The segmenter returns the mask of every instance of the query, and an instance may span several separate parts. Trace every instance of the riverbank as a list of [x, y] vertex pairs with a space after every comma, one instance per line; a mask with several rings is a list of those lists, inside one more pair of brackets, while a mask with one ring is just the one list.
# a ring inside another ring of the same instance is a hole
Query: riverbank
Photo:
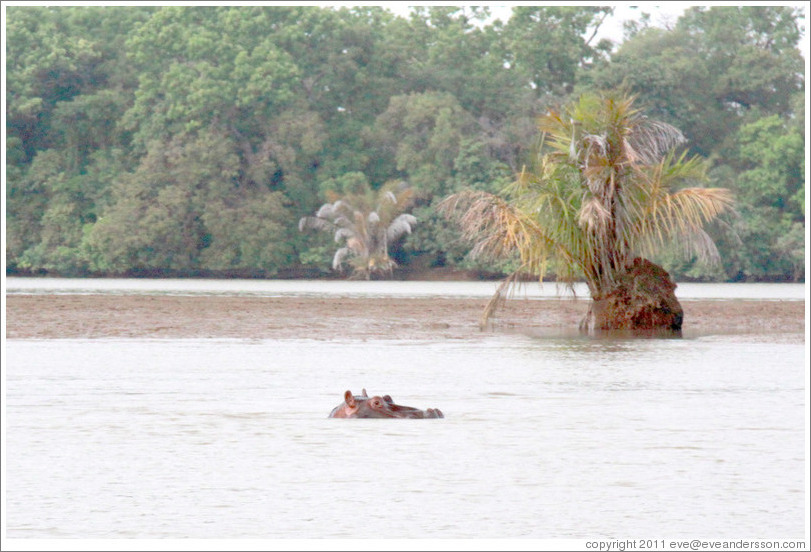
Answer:
[[[516, 332], [532, 334], [576, 330], [588, 307], [588, 300], [554, 299], [535, 300], [514, 299], [507, 302], [497, 315], [493, 328], [482, 332], [478, 322], [487, 299], [471, 298], [425, 298], [273, 297], [119, 295], [7, 295], [6, 337], [10, 339], [60, 339], [139, 338], [170, 339], [197, 338], [298, 339], [373, 339], [418, 340], [474, 339], [490, 332]], [[681, 301], [685, 313], [684, 336], [724, 335], [735, 339], [803, 343], [805, 333], [805, 305], [803, 301], [714, 300]]]

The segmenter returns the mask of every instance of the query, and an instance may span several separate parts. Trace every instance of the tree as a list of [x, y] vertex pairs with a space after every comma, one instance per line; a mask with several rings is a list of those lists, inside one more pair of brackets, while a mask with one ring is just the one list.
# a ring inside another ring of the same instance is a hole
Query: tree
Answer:
[[775, 114], [743, 126], [736, 135], [737, 145], [733, 155], [726, 159], [727, 164], [717, 167], [713, 172], [716, 179], [723, 182], [734, 191], [740, 203], [740, 218], [735, 221], [736, 233], [729, 248], [730, 253], [725, 260], [727, 272], [737, 279], [779, 279], [796, 281], [804, 277], [805, 255], [805, 194], [804, 189], [805, 159], [804, 126], [802, 120], [783, 120]]
[[652, 289], [632, 305], [634, 312], [619, 310], [618, 300], [641, 287], [646, 274], [652, 282], [667, 276], [664, 271], [638, 256], [651, 253], [668, 240], [680, 240], [687, 253], [716, 259], [717, 250], [702, 226], [731, 208], [732, 200], [728, 190], [692, 187], [671, 191], [678, 183], [697, 183], [705, 179], [705, 166], [697, 157], [675, 156], [673, 149], [685, 141], [677, 128], [649, 119], [633, 107], [633, 97], [607, 94], [585, 95], [561, 112], [550, 112], [539, 121], [543, 142], [534, 166], [522, 172], [517, 180], [499, 195], [475, 190], [452, 195], [443, 204], [444, 211], [459, 217], [464, 236], [475, 242], [474, 254], [503, 258], [516, 253], [520, 259], [519, 269], [506, 279], [484, 311], [483, 322], [489, 318], [505, 292], [521, 273], [532, 273], [542, 278], [551, 265], [559, 280], [570, 284], [580, 277], [585, 278], [592, 300], [585, 327], [602, 329], [641, 328], [647, 325], [681, 328], [680, 312], [662, 313], [663, 310], [679, 308], [672, 298], [662, 296], [673, 289]]
[[803, 59], [798, 47], [800, 36], [800, 9], [784, 6], [718, 6], [689, 8], [672, 30], [645, 28], [624, 42], [609, 63], [600, 64], [583, 77], [597, 88], [608, 89], [624, 86], [644, 101], [651, 116], [682, 129], [695, 151], [706, 157], [721, 154], [734, 147], [735, 134], [740, 126], [767, 114], [784, 115], [791, 111], [791, 96], [803, 90]]
[[[115, 91], [120, 98], [128, 97], [130, 66], [127, 62], [122, 43], [132, 28], [147, 18], [154, 8], [62, 7], [53, 6], [43, 7], [14, 6], [7, 10], [7, 76], [5, 90], [6, 98], [7, 132], [9, 136], [19, 137], [26, 161], [30, 161], [38, 151], [50, 147], [54, 141], [50, 134], [51, 118], [55, 108], [83, 94], [90, 94], [105, 88]], [[94, 111], [93, 105], [87, 104], [88, 111]]]
[[154, 8], [53, 7], [9, 7], [7, 27], [6, 131], [7, 135], [6, 202], [8, 240], [6, 255], [9, 270], [46, 271], [67, 275], [82, 275], [89, 267], [83, 242], [86, 232], [96, 219], [99, 199], [105, 194], [94, 180], [103, 168], [102, 158], [114, 156], [122, 141], [116, 122], [130, 102], [133, 83], [131, 64], [127, 63], [123, 43], [129, 31], [147, 18]]
[[[332, 244], [328, 233], [298, 233], [295, 222], [327, 201], [323, 186], [360, 172], [374, 191], [389, 181], [405, 180], [418, 191], [409, 210], [419, 221], [412, 236], [391, 246], [390, 256], [404, 268], [443, 266], [493, 270], [472, 261], [455, 225], [435, 212], [438, 201], [466, 187], [493, 193], [502, 189], [521, 169], [536, 142], [536, 118], [583, 89], [610, 89], [624, 84], [644, 102], [647, 115], [681, 129], [693, 151], [711, 160], [713, 185], [733, 189], [741, 208], [731, 233], [721, 224], [707, 228], [723, 254], [724, 266], [713, 273], [699, 263], [660, 253], [652, 259], [680, 277], [784, 280], [803, 277], [804, 181], [796, 173], [802, 153], [803, 67], [797, 47], [802, 13], [782, 6], [693, 8], [670, 30], [637, 27], [613, 55], [593, 35], [611, 7], [516, 6], [509, 21], [490, 21], [487, 7], [418, 7], [402, 18], [373, 5], [342, 8], [309, 6], [17, 7], [7, 9], [6, 150], [7, 271], [79, 275], [171, 270], [183, 273], [308, 274], [329, 272]], [[211, 170], [226, 177], [195, 177]], [[511, 273], [513, 258], [497, 270]]]
[[396, 163], [396, 169], [418, 189], [431, 194], [445, 195], [448, 191], [449, 182], [455, 171], [455, 162], [465, 138], [476, 133], [476, 123], [472, 116], [461, 107], [453, 95], [446, 93], [429, 92], [421, 94], [398, 95], [391, 98], [388, 108], [378, 116], [373, 129], [368, 133], [370, 141], [380, 153], [379, 157], [391, 157]]
[[87, 240], [101, 271], [120, 273], [130, 270], [162, 272], [175, 271], [186, 273], [201, 270], [228, 272], [251, 270], [273, 275], [288, 262], [292, 253], [286, 231], [294, 220], [288, 211], [288, 203], [282, 194], [240, 178], [240, 160], [234, 142], [221, 134], [205, 132], [194, 136], [176, 137], [168, 142], [156, 141], [149, 146], [148, 152], [134, 172], [120, 175], [114, 185], [113, 204], [95, 224]]
[[[339, 271], [346, 260], [354, 269], [352, 277], [370, 279], [373, 274], [390, 275], [396, 263], [389, 257], [389, 245], [410, 232], [417, 221], [413, 215], [402, 212], [409, 206], [414, 190], [401, 182], [390, 182], [376, 192], [370, 189], [363, 173], [349, 173], [342, 181], [343, 194], [341, 198], [322, 205], [315, 215], [301, 218], [298, 225], [300, 231], [310, 228], [334, 233], [335, 242], [345, 244], [335, 252], [332, 263], [332, 268]], [[336, 193], [327, 194], [336, 197]]]
[[577, 68], [602, 56], [611, 46], [605, 42], [591, 44], [602, 22], [613, 12], [613, 8], [582, 6], [515, 6], [512, 15], [505, 27], [504, 34], [509, 44], [508, 62], [513, 70], [519, 72], [538, 96], [553, 93], [559, 97], [572, 92], [575, 84]]

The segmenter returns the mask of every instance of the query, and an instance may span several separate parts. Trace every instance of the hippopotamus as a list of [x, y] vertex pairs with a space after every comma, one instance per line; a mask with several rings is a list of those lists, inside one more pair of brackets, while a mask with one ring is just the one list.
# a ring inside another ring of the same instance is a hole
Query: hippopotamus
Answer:
[[415, 408], [395, 404], [390, 395], [368, 397], [365, 388], [360, 396], [353, 395], [351, 391], [347, 390], [344, 395], [344, 402], [335, 407], [330, 414], [329, 418], [408, 418], [413, 419], [436, 418], [445, 418], [439, 409], [422, 410]]

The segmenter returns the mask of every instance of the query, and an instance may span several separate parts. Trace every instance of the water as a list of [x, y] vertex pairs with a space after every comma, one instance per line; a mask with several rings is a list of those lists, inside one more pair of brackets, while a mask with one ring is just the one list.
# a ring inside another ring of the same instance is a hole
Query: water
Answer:
[[[27, 278], [11, 277], [6, 279], [6, 294], [79, 294], [224, 295], [267, 297], [293, 296], [404, 297], [492, 297], [500, 282], [486, 281], [433, 282], [425, 281], [367, 281], [329, 280], [221, 280], [199, 279], [107, 279]], [[677, 299], [721, 299], [802, 300], [807, 296], [805, 284], [783, 283], [745, 283], [741, 284], [679, 283], [676, 291]], [[535, 299], [570, 297], [571, 293], [563, 285], [532, 282], [521, 285], [516, 291], [517, 296]], [[573, 288], [578, 297], [589, 298], [586, 285], [578, 282]]]
[[[425, 341], [388, 340], [265, 340], [213, 339], [5, 340], [6, 537], [24, 539], [257, 538], [527, 538], [550, 539], [643, 538], [804, 538], [807, 392], [804, 344], [749, 341], [731, 336], [704, 336], [681, 339], [603, 339], [558, 335], [534, 336], [491, 333], [474, 340]], [[338, 420], [325, 418], [347, 389], [358, 392], [364, 387], [372, 394], [391, 394], [401, 405], [441, 408], [445, 420]], [[240, 293], [226, 286], [217, 293]]]
[[[211, 340], [11, 340], [7, 342], [7, 536], [11, 538], [176, 538], [465, 537], [597, 538], [706, 536], [802, 538], [804, 511], [804, 353], [801, 345], [727, 342], [710, 338], [691, 340], [606, 340], [539, 338], [511, 335], [456, 342]], [[445, 420], [337, 420], [325, 418], [345, 390], [363, 387], [411, 406], [442, 408]]]

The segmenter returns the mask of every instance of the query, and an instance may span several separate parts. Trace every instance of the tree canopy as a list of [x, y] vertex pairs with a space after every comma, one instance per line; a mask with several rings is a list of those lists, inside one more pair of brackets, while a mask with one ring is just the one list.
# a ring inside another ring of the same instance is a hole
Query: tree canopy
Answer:
[[799, 10], [782, 6], [689, 8], [671, 30], [637, 24], [618, 47], [592, 39], [611, 7], [515, 6], [508, 21], [489, 20], [487, 7], [418, 7], [402, 18], [381, 7], [247, 6], [53, 6], [8, 6], [6, 13], [6, 260], [9, 273], [77, 275], [167, 275], [320, 276], [331, 274], [334, 251], [321, 233], [298, 231], [298, 221], [336, 199], [329, 195], [346, 179], [362, 179], [374, 197], [390, 182], [406, 182], [413, 192], [413, 233], [391, 244], [389, 254], [403, 272], [437, 266], [510, 272], [516, 259], [490, 264], [473, 258], [458, 229], [438, 214], [435, 206], [447, 196], [467, 188], [493, 194], [515, 179], [532, 159], [538, 140], [537, 118], [590, 94], [619, 88], [637, 96], [637, 106], [652, 118], [682, 130], [689, 152], [706, 160], [708, 185], [734, 191], [739, 218], [707, 230], [719, 248], [722, 264], [711, 268], [694, 256], [683, 259], [669, 245], [658, 248], [657, 258], [676, 278], [792, 280], [804, 278], [805, 194], [804, 64], [798, 49], [803, 19]]

